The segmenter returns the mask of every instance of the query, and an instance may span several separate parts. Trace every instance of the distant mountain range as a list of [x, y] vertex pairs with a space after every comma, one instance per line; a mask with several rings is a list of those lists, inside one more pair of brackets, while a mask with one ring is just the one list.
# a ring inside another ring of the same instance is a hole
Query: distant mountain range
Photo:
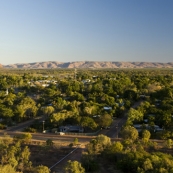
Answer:
[[86, 61], [68, 62], [60, 62], [52, 61], [49, 61], [45, 62], [41, 62], [25, 63], [21, 63], [6, 65], [0, 65], [1, 68], [11, 68], [16, 69], [14, 68], [23, 69], [42, 69], [67, 68], [106, 68], [173, 68], [173, 62], [166, 63], [152, 62], [114, 62], [104, 61], [106, 62], [98, 61]]

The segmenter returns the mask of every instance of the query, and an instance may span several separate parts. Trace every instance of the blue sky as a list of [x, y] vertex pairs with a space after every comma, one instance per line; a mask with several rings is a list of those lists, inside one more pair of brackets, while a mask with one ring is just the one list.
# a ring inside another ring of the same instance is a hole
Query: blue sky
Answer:
[[68, 62], [71, 61], [119, 61], [132, 62], [136, 61], [151, 62], [173, 62], [173, 0], [4, 0], [0, 0], [1, 3], [0, 8], [0, 63], [4, 65], [8, 64], [50, 61]]

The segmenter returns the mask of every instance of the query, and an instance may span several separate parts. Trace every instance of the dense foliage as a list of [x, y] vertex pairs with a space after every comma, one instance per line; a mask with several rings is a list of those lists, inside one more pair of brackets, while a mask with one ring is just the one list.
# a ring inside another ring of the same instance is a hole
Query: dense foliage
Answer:
[[[1, 69], [0, 84], [0, 129], [4, 129], [24, 121], [40, 116], [45, 118], [44, 129], [49, 130], [54, 128], [58, 129], [62, 125], [70, 124], [82, 126], [86, 131], [96, 131], [97, 129], [110, 127], [113, 119], [121, 117], [127, 112], [127, 121], [121, 133], [121, 137], [125, 138], [123, 142], [116, 142], [112, 143], [107, 137], [99, 136], [88, 144], [88, 152], [83, 155], [82, 163], [86, 171], [96, 171], [99, 166], [96, 158], [101, 155], [114, 162], [116, 166], [126, 172], [172, 172], [172, 156], [164, 154], [160, 152], [148, 152], [144, 148], [146, 145], [148, 150], [155, 147], [155, 143], [150, 143], [150, 138], [165, 139], [168, 148], [172, 147], [173, 131], [173, 69], [111, 69], [97, 70], [93, 69], [77, 70], [54, 69], [12, 70]], [[27, 147], [19, 150], [12, 151], [11, 144], [7, 147], [1, 142], [1, 170], [12, 170], [10, 172], [21, 171], [26, 167], [29, 171], [30, 163], [28, 159], [29, 153]], [[26, 130], [32, 132], [42, 131], [42, 124], [36, 120], [33, 125]], [[4, 148], [12, 153], [13, 158], [11, 161], [9, 156], [4, 152]], [[138, 106], [132, 107], [133, 104], [141, 102]], [[33, 171], [40, 169], [47, 169], [41, 166]], [[82, 166], [77, 163], [72, 163], [68, 164]], [[140, 125], [140, 129], [136, 129], [136, 125]], [[18, 147], [18, 142], [12, 147]], [[19, 161], [19, 155], [23, 159]], [[142, 142], [137, 141], [141, 138]], [[47, 141], [50, 146], [50, 141]]]
[[[92, 123], [91, 129], [95, 129], [99, 127], [108, 127], [111, 123], [111, 117], [118, 117], [122, 116], [125, 110], [129, 109], [134, 102], [138, 101], [142, 98], [146, 100], [137, 110], [131, 109], [129, 114], [128, 123], [131, 124], [138, 122], [142, 123], [144, 119], [148, 119], [149, 124], [156, 124], [168, 131], [172, 131], [172, 118], [173, 108], [172, 104], [173, 92], [173, 71], [164, 69], [122, 70], [77, 70], [66, 70], [47, 69], [43, 70], [1, 70], [0, 85], [0, 115], [1, 121], [0, 128], [5, 128], [6, 125], [10, 126], [16, 123], [24, 121], [40, 115], [46, 115], [49, 128], [66, 124], [70, 121], [74, 124], [84, 125], [85, 127]], [[149, 114], [155, 115], [152, 117], [148, 117]], [[37, 126], [37, 130], [41, 130], [41, 128]], [[164, 139], [165, 135], [161, 135]], [[108, 121], [104, 121], [105, 118]], [[106, 109], [107, 107], [111, 109]]]
[[2, 173], [8, 173], [6, 172], [13, 173], [24, 173], [22, 172], [29, 173], [49, 173], [50, 171], [48, 167], [40, 165], [36, 166], [33, 166], [31, 161], [30, 160], [30, 155], [31, 153], [29, 147], [27, 146], [31, 139], [32, 139], [32, 135], [28, 133], [24, 134], [14, 136], [13, 140], [10, 136], [6, 135], [0, 140], [0, 169]]

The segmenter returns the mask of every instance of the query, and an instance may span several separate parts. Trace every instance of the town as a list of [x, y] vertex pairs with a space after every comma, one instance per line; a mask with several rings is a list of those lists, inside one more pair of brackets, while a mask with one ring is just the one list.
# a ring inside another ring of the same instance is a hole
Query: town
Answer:
[[[14, 70], [2, 68], [0, 80], [0, 114], [1, 144], [4, 148], [0, 155], [2, 161], [6, 146], [10, 152], [14, 146], [21, 145], [20, 154], [22, 159], [22, 153], [29, 155], [21, 160], [17, 159], [19, 153], [13, 153], [13, 157], [15, 164], [11, 162], [11, 155], [7, 155], [3, 163], [7, 166], [11, 166], [18, 172], [37, 172], [41, 171], [50, 172], [67, 169], [74, 164], [88, 172], [100, 171], [107, 172], [113, 172], [117, 169], [126, 172], [132, 169], [136, 169], [130, 154], [141, 152], [141, 159], [156, 157], [160, 159], [168, 159], [167, 153], [172, 153], [172, 149], [173, 143], [172, 139], [173, 121], [173, 73], [171, 69], [66, 69], [38, 69], [26, 70], [18, 69]], [[76, 156], [77, 161], [64, 161], [67, 165], [63, 168], [55, 163], [62, 159], [61, 156], [51, 157], [55, 159], [46, 158], [53, 152], [59, 152], [66, 151], [66, 154], [70, 153], [75, 149], [74, 155], [80, 151], [80, 156]], [[150, 163], [153, 167], [148, 168], [138, 163], [139, 170], [154, 169], [154, 164], [150, 158]], [[132, 162], [126, 166], [122, 164], [127, 164], [124, 159], [128, 157]], [[108, 168], [103, 167], [104, 160], [110, 165]], [[39, 151], [41, 155], [35, 156], [34, 150]], [[46, 153], [43, 158], [42, 150]], [[162, 152], [161, 156], [157, 152]], [[173, 169], [170, 164], [169, 169]], [[150, 149], [151, 154], [147, 153]], [[169, 157], [170, 163], [172, 158]]]

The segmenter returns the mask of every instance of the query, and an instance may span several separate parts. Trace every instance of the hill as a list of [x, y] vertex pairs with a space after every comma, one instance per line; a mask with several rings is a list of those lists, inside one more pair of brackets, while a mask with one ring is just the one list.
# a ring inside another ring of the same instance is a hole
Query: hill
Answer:
[[85, 61], [67, 62], [48, 61], [47, 62], [43, 62], [25, 63], [21, 63], [6, 65], [2, 65], [2, 67], [7, 68], [12, 68], [29, 69], [33, 69], [58, 68], [173, 68], [173, 62], [166, 63], [154, 62], [114, 62], [104, 61], [106, 62], [100, 61]]

